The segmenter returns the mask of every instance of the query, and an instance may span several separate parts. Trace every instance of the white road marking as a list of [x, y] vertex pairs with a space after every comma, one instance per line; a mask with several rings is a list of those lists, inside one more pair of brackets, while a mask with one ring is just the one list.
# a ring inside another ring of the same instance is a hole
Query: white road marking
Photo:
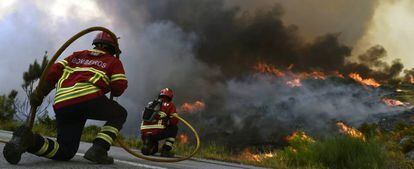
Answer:
[[[114, 159], [115, 162], [120, 163], [121, 163], [137, 167], [141, 167], [151, 169], [168, 169], [166, 168], [160, 167], [147, 165], [145, 164], [138, 163], [134, 162], [126, 161], [122, 160]], [[76, 155], [80, 156], [84, 156], [84, 154], [82, 153], [76, 153]]]

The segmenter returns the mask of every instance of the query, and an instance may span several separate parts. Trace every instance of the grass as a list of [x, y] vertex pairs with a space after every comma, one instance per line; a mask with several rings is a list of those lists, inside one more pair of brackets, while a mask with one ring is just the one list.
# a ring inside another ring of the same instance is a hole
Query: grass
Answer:
[[[239, 163], [264, 167], [282, 169], [294, 168], [303, 169], [370, 169], [395, 168], [402, 169], [414, 168], [414, 162], [404, 159], [404, 146], [399, 146], [398, 141], [404, 136], [409, 135], [414, 136], [414, 126], [401, 124], [397, 126], [395, 130], [390, 132], [384, 133], [379, 130], [376, 125], [363, 125], [360, 129], [365, 135], [367, 139], [365, 141], [344, 135], [340, 135], [323, 138], [316, 140], [309, 138], [297, 137], [289, 141], [290, 145], [282, 149], [271, 149], [266, 152], [261, 151], [257, 150], [253, 147], [241, 152], [236, 152], [222, 145], [213, 143], [204, 143], [195, 157], [209, 159]], [[43, 124], [36, 124], [33, 129], [37, 133], [48, 136], [56, 137], [55, 126], [50, 126]], [[91, 142], [96, 136], [100, 129], [98, 126], [88, 126], [84, 129], [81, 141]], [[187, 144], [177, 143], [175, 148], [176, 154], [183, 155], [188, 155], [193, 150], [194, 144], [185, 143]], [[131, 147], [140, 148], [141, 142], [139, 138], [129, 137], [124, 139], [124, 142]], [[20, 123], [14, 122], [6, 121], [0, 123], [0, 128], [6, 130], [15, 130]], [[410, 148], [414, 147], [414, 141], [411, 145], [405, 145]]]

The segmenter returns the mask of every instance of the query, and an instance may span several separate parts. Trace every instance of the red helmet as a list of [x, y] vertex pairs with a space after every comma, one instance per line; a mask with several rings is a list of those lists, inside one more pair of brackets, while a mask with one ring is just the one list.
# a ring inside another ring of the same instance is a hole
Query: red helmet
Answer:
[[159, 96], [165, 96], [171, 99], [173, 98], [173, 91], [169, 88], [165, 88], [161, 90]]
[[103, 31], [101, 32], [100, 32], [96, 35], [95, 39], [94, 39], [92, 44], [94, 45], [100, 43], [106, 44], [111, 46], [117, 51], [115, 52], [120, 52], [119, 47], [118, 49], [117, 41], [111, 37], [112, 36], [108, 33]]

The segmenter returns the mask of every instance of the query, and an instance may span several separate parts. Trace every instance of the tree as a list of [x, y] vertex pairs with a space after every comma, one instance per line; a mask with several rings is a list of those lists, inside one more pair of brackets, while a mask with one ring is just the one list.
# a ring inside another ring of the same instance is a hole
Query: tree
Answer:
[[23, 79], [24, 81], [22, 85], [23, 90], [29, 95], [33, 92], [33, 86], [35, 82], [39, 79], [42, 74], [43, 71], [46, 67], [49, 61], [47, 58], [47, 52], [46, 50], [41, 63], [40, 65], [37, 61], [36, 59], [33, 64], [30, 64], [28, 69], [27, 71], [23, 73]]
[[[33, 93], [34, 87], [34, 86], [38, 81], [49, 61], [47, 57], [47, 51], [45, 51], [41, 64], [40, 65], [36, 59], [32, 64], [30, 64], [28, 69], [27, 71], [23, 73], [23, 82], [22, 87], [27, 97], [25, 97], [21, 100], [15, 99], [15, 109], [17, 113], [17, 118], [22, 121], [26, 120], [29, 116], [30, 110], [30, 102], [29, 98], [32, 93]], [[50, 103], [50, 100], [48, 100], [46, 105], [40, 106], [37, 112], [37, 117], [45, 117], [45, 113], [47, 114], [46, 110]]]
[[16, 110], [15, 103], [18, 92], [14, 90], [13, 90], [7, 95], [1, 95], [0, 98], [0, 121], [5, 121], [12, 120], [15, 114], [16, 114]]

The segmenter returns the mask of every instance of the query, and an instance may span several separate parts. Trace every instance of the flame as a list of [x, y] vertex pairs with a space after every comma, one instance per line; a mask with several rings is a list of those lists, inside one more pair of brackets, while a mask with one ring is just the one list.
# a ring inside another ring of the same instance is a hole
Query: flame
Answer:
[[409, 82], [412, 84], [414, 84], [414, 76], [413, 75], [409, 75]]
[[300, 73], [299, 76], [302, 79], [312, 78], [316, 80], [325, 80], [327, 77], [325, 73], [318, 71], [314, 71], [309, 73], [306, 72]]
[[189, 140], [188, 136], [185, 134], [181, 134], [178, 136], [178, 140], [180, 144], [187, 144]]
[[256, 154], [252, 153], [250, 149], [248, 148], [247, 148], [241, 153], [241, 157], [250, 161], [261, 162], [265, 159], [274, 157], [275, 156], [274, 153], [270, 152], [265, 153], [261, 154]]
[[293, 132], [289, 137], [288, 135], [285, 139], [289, 142], [296, 140], [306, 141], [311, 142], [315, 142], [315, 140], [309, 136], [308, 135], [307, 136], [305, 132], [301, 131], [297, 131]]
[[337, 72], [336, 70], [335, 75], [340, 78], [345, 78], [345, 76], [338, 71]]
[[241, 156], [246, 159], [252, 161], [260, 162], [264, 159], [258, 154], [254, 154], [249, 150], [251, 149], [247, 148], [242, 152]]
[[264, 156], [264, 157], [269, 158], [275, 157], [273, 156], [275, 155], [271, 152], [267, 152], [269, 153], [265, 153]]
[[361, 139], [365, 141], [365, 136], [361, 132], [356, 129], [346, 125], [345, 123], [341, 122], [337, 122], [336, 124], [339, 128], [341, 133], [343, 133], [352, 137]]
[[402, 102], [401, 101], [387, 98], [383, 98], [382, 101], [389, 106], [393, 107], [398, 106], [404, 106], [406, 105]]
[[200, 101], [197, 101], [193, 103], [185, 103], [180, 107], [180, 111], [185, 112], [191, 113], [194, 112], [200, 111], [205, 109], [205, 103]]
[[288, 70], [292, 70], [294, 66], [294, 64], [290, 64], [288, 67]]
[[[286, 70], [287, 71], [282, 71], [273, 65], [262, 62], [258, 62], [254, 67], [255, 70], [260, 73], [266, 73], [271, 74], [277, 77], [286, 77], [286, 85], [293, 88], [294, 87], [298, 87], [302, 86], [301, 80], [305, 79], [326, 80], [329, 74], [329, 76], [335, 76], [340, 78], [344, 78], [343, 74], [339, 73], [339, 71], [332, 72], [327, 75], [326, 73], [319, 71], [318, 71], [295, 73], [291, 71], [295, 65], [291, 64]], [[357, 73], [351, 73], [350, 72], [349, 77], [353, 79], [359, 83], [366, 86], [371, 86], [376, 88], [381, 86], [382, 85], [375, 80], [376, 79], [370, 78], [364, 79]], [[412, 80], [413, 85], [414, 83], [414, 77], [410, 76]]]
[[359, 83], [364, 85], [367, 86], [371, 86], [376, 88], [382, 85], [380, 84], [379, 83], [375, 81], [376, 80], [372, 78], [364, 79], [357, 73], [351, 73], [350, 72], [349, 77], [353, 79]]
[[262, 62], [258, 62], [260, 63], [257, 63], [254, 67], [255, 70], [261, 73], [270, 73], [278, 77], [282, 77], [285, 76], [285, 73], [276, 68], [272, 65], [267, 64]]
[[294, 87], [298, 87], [302, 86], [301, 81], [299, 78], [296, 78], [292, 80], [286, 82], [286, 86], [287, 85], [292, 88]]

